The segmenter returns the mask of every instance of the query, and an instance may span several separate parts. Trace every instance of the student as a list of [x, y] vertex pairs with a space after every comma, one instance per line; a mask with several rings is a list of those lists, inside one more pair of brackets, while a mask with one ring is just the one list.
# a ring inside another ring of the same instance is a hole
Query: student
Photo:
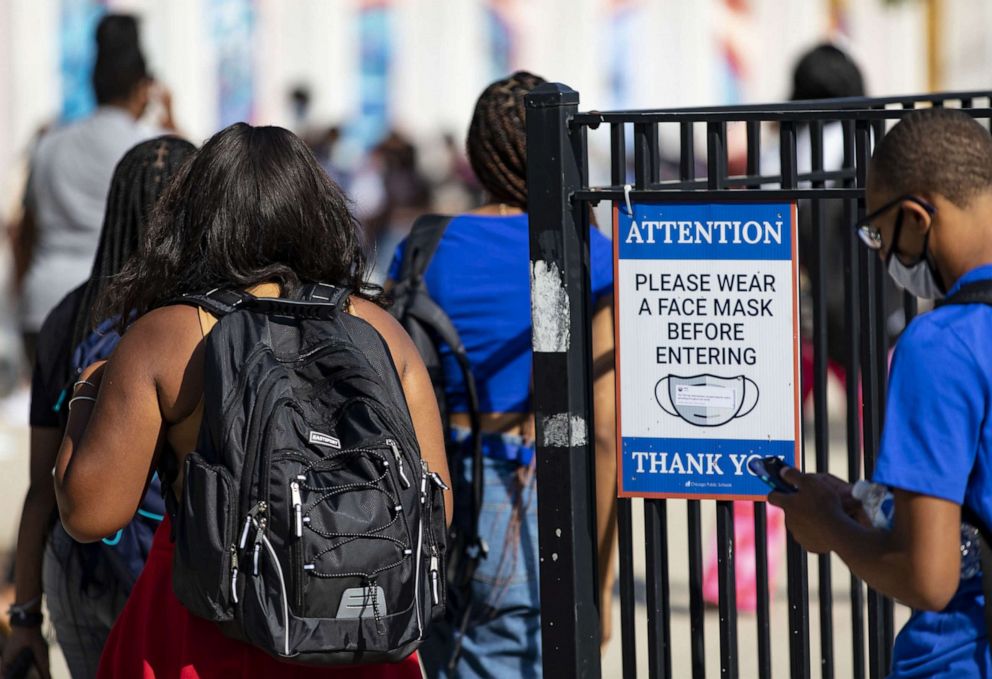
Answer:
[[82, 547], [70, 539], [56, 519], [56, 502], [51, 477], [64, 427], [63, 389], [76, 378], [71, 368], [72, 352], [88, 335], [98, 319], [92, 311], [140, 241], [152, 207], [178, 167], [195, 149], [191, 143], [170, 136], [144, 142], [129, 150], [117, 165], [107, 200], [107, 210], [90, 279], [68, 294], [46, 318], [39, 336], [37, 360], [32, 378], [30, 486], [24, 501], [15, 560], [17, 598], [12, 610], [13, 631], [3, 650], [5, 667], [26, 647], [30, 647], [43, 674], [47, 675], [48, 648], [41, 628], [41, 599], [44, 591], [55, 632], [71, 673], [76, 679], [95, 676], [103, 644], [126, 599], [127, 587], [101, 556], [99, 545]]
[[[25, 212], [14, 247], [26, 264], [23, 281], [15, 281], [21, 291], [20, 310], [24, 341], [29, 360], [33, 362], [37, 336], [44, 318], [63, 296], [86, 279], [92, 265], [104, 214], [106, 197], [114, 167], [128, 149], [140, 142], [157, 135], [160, 131], [139, 122], [153, 96], [154, 84], [140, 48], [137, 21], [129, 15], [109, 14], [100, 21], [96, 31], [97, 55], [93, 73], [93, 87], [98, 108], [89, 118], [46, 132], [36, 146], [30, 161], [30, 173], [25, 195]], [[161, 90], [165, 114], [160, 123], [163, 130], [174, 130], [169, 96]]]
[[[836, 552], [860, 578], [879, 591], [916, 609], [896, 640], [891, 677], [966, 678], [992, 676], [983, 612], [982, 578], [972, 568], [962, 569], [962, 514], [974, 515], [968, 523], [992, 524], [992, 306], [953, 303], [914, 318], [899, 340], [891, 364], [885, 423], [873, 481], [889, 487], [895, 496], [891, 529], [869, 528], [844, 511], [850, 507], [850, 486], [833, 477], [787, 470], [784, 478], [799, 489], [795, 494], [771, 493], [769, 501], [785, 510], [788, 528], [807, 550], [818, 553]], [[870, 165], [867, 190], [868, 216], [859, 223], [861, 239], [880, 256], [892, 277], [910, 293], [925, 298], [951, 297], [965, 286], [992, 280], [992, 139], [986, 130], [963, 112], [947, 109], [928, 109], [910, 113], [879, 142]]]
[[[161, 455], [172, 456], [179, 469], [196, 443], [203, 412], [204, 376], [204, 337], [214, 327], [215, 317], [191, 307], [167, 303], [184, 293], [205, 293], [218, 287], [238, 288], [261, 296], [282, 296], [309, 282], [325, 282], [354, 290], [348, 311], [370, 323], [384, 337], [400, 377], [424, 459], [447, 480], [447, 472], [438, 413], [429, 378], [411, 341], [366, 288], [367, 259], [357, 226], [339, 189], [328, 179], [302, 141], [284, 129], [236, 124], [216, 133], [179, 173], [160, 203], [142, 248], [114, 282], [102, 315], [137, 313], [109, 362], [95, 364], [82, 373], [56, 467], [55, 487], [63, 525], [77, 541], [96, 541], [128, 522]], [[146, 565], [104, 648], [99, 677], [290, 677], [295, 676], [420, 677], [416, 654], [396, 665], [335, 669], [285, 664], [248, 645], [225, 637], [217, 624], [195, 617], [180, 604], [173, 591], [170, 522], [166, 518], [158, 532]]]
[[[489, 198], [479, 209], [452, 218], [423, 277], [430, 294], [450, 318], [467, 351], [479, 393], [484, 459], [484, 501], [479, 519], [480, 534], [489, 547], [488, 556], [480, 561], [472, 582], [468, 612], [449, 606], [449, 618], [421, 649], [425, 665], [431, 677], [535, 677], [541, 675], [539, 572], [533, 412], [531, 402], [531, 306], [530, 301], [528, 199], [526, 181], [525, 95], [545, 80], [523, 71], [488, 85], [477, 101], [467, 138], [467, 151], [473, 169]], [[612, 259], [610, 242], [594, 228], [590, 233], [594, 363], [598, 369], [594, 385], [597, 482], [597, 514], [604, 638], [609, 636], [611, 579], [610, 562], [614, 542], [616, 477], [613, 372]], [[472, 522], [469, 499], [472, 475], [469, 415], [465, 385], [450, 349], [442, 348], [452, 440], [460, 449], [454, 469], [456, 504], [454, 523]], [[396, 280], [403, 257], [405, 242], [397, 251], [389, 278]]]

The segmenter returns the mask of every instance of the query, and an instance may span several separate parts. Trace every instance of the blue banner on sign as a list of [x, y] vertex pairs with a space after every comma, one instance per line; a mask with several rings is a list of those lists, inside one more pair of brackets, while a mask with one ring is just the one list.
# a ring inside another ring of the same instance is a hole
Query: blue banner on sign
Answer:
[[622, 207], [618, 210], [618, 254], [620, 259], [725, 260], [790, 260], [792, 256], [791, 204], [635, 204], [633, 217]]
[[748, 470], [747, 463], [753, 457], [776, 456], [795, 467], [795, 441], [647, 438], [622, 437], [622, 465], [623, 489], [625, 493], [693, 495], [764, 496], [771, 490]]

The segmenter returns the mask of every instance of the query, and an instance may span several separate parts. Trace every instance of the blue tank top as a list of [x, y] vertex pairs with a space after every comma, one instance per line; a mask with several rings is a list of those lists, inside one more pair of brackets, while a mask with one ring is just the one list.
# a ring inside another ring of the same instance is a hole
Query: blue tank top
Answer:
[[[530, 413], [532, 355], [531, 351], [530, 260], [528, 216], [524, 213], [510, 216], [462, 215], [452, 219], [425, 274], [425, 282], [432, 297], [450, 317], [466, 349], [478, 387], [481, 413]], [[612, 248], [609, 240], [593, 227], [590, 237], [591, 290], [594, 302], [611, 293], [613, 283]], [[441, 346], [440, 351], [446, 378], [446, 396], [450, 412], [468, 412], [463, 378], [449, 346]], [[397, 248], [389, 273], [391, 280], [397, 276], [406, 241]]]

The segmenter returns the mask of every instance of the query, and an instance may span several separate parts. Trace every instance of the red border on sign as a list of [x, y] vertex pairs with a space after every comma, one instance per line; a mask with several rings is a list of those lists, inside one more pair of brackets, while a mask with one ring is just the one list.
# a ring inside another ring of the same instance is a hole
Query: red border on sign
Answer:
[[[620, 307], [619, 264], [619, 206], [614, 202], [613, 211], [613, 262], [614, 284], [614, 328], [616, 424], [617, 490], [617, 498], [671, 499], [767, 501], [767, 494], [755, 495], [727, 495], [699, 493], [658, 493], [623, 491], [622, 419], [621, 396], [621, 349], [617, 316]], [[803, 461], [801, 455], [801, 392], [800, 374], [801, 344], [799, 322], [799, 292], [798, 237], [797, 227], [798, 215], [797, 202], [790, 202], [790, 236], [792, 243], [792, 278], [794, 393], [794, 460], [796, 468], [803, 470]]]

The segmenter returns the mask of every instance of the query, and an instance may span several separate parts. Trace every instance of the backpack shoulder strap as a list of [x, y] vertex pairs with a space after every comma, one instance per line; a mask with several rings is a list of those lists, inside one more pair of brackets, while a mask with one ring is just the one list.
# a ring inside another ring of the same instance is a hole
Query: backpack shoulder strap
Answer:
[[317, 283], [304, 286], [300, 291], [298, 296], [299, 300], [310, 303], [332, 305], [334, 309], [339, 311], [343, 309], [347, 303], [352, 291], [348, 288], [335, 286], [324, 283]]
[[452, 217], [434, 214], [428, 214], [417, 218], [407, 239], [400, 267], [397, 283], [420, 280], [428, 267], [431, 260]]
[[992, 279], [985, 279], [964, 285], [953, 295], [945, 299], [939, 301], [935, 306], [940, 307], [950, 305], [973, 304], [981, 304], [992, 305]]
[[215, 289], [203, 294], [187, 294], [169, 300], [163, 305], [183, 304], [201, 308], [218, 318], [218, 319], [234, 311], [253, 297], [244, 291], [225, 289]]

